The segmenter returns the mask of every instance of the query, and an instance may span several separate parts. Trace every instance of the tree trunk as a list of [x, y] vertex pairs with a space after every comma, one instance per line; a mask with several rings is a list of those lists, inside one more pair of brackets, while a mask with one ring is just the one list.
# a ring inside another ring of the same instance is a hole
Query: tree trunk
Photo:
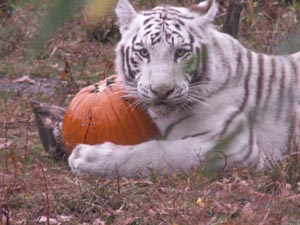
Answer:
[[238, 38], [239, 27], [240, 15], [243, 8], [243, 6], [240, 0], [230, 0], [230, 2], [229, 6], [227, 10], [226, 18], [223, 26], [223, 30], [224, 32], [229, 34], [235, 38]]

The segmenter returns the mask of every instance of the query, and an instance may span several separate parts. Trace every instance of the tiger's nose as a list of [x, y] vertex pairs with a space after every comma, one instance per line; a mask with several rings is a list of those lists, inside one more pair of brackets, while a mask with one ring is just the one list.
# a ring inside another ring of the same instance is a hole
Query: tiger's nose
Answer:
[[150, 91], [157, 97], [161, 99], [165, 99], [169, 96], [174, 92], [175, 88], [174, 86], [160, 86], [154, 87], [150, 86]]

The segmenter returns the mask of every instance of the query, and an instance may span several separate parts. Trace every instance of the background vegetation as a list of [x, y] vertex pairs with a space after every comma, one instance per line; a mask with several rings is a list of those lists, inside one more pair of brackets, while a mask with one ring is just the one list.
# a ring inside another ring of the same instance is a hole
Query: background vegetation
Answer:
[[[300, 166], [298, 160], [297, 145], [293, 154], [287, 155], [285, 161], [279, 164], [275, 162], [272, 170], [259, 174], [254, 174], [245, 170], [236, 170], [207, 177], [200, 170], [189, 176], [153, 176], [147, 179], [120, 179], [114, 181], [92, 177], [74, 177], [70, 172], [65, 161], [56, 161], [45, 152], [40, 142], [34, 117], [30, 105], [30, 99], [63, 106], [67, 105], [71, 97], [81, 87], [114, 73], [114, 47], [120, 36], [114, 24], [115, 18], [112, 10], [106, 15], [90, 19], [84, 1], [76, 1], [75, 7], [63, 1], [33, 0], [0, 0], [0, 180], [0, 224], [177, 224], [300, 224]], [[246, 0], [242, 11], [239, 38], [244, 45], [259, 52], [272, 53], [284, 53], [300, 50], [299, 36], [300, 16], [299, 1], [274, 1], [268, 0], [254, 1]], [[191, 1], [186, 0], [152, 1], [134, 0], [136, 8], [149, 8], [160, 3], [173, 3], [179, 5], [188, 5]], [[216, 23], [221, 30], [229, 1], [224, 0]], [[63, 16], [57, 9], [63, 10]]]

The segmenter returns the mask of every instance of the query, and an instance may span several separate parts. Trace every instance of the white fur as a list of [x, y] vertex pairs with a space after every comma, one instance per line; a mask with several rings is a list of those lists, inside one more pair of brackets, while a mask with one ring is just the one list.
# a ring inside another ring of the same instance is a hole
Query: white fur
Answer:
[[[203, 33], [199, 33], [200, 43], [206, 45], [209, 53], [207, 64], [207, 74], [210, 78], [209, 82], [201, 87], [200, 96], [207, 100], [194, 104], [186, 110], [174, 107], [170, 110], [165, 107], [153, 105], [157, 98], [150, 90], [162, 95], [171, 89], [175, 89], [165, 100], [171, 102], [176, 102], [180, 95], [188, 94], [189, 87], [183, 76], [183, 69], [181, 63], [174, 63], [172, 56], [175, 52], [163, 44], [158, 45], [150, 52], [152, 61], [148, 64], [140, 64], [142, 73], [137, 76], [137, 97], [148, 104], [148, 111], [163, 135], [164, 139], [151, 141], [131, 146], [122, 146], [109, 143], [98, 145], [78, 145], [69, 158], [69, 164], [74, 174], [91, 174], [110, 177], [123, 176], [149, 175], [152, 170], [162, 173], [167, 172], [189, 173], [205, 163], [207, 158], [222, 151], [223, 155], [220, 160], [212, 162], [221, 168], [225, 165], [248, 167], [258, 170], [267, 167], [269, 160], [278, 160], [282, 159], [292, 121], [298, 124], [299, 106], [299, 83], [295, 83], [295, 74], [288, 57], [275, 58], [276, 64], [277, 77], [272, 81], [272, 56], [252, 54], [251, 75], [247, 81], [249, 64], [248, 50], [243, 47], [234, 39], [217, 31], [208, 23], [212, 21], [217, 11], [217, 6], [214, 0], [213, 4], [205, 15], [198, 15], [197, 21], [187, 21], [186, 25], [201, 29]], [[117, 52], [120, 52], [122, 46], [126, 45], [142, 24], [144, 18], [142, 14], [137, 14], [127, 0], [120, 0], [116, 10], [119, 17], [122, 39], [117, 48]], [[243, 111], [235, 116], [233, 121], [222, 135], [224, 128], [232, 115], [239, 111], [245, 99], [247, 100]], [[119, 53], [116, 60], [117, 72], [126, 80], [122, 65], [121, 57]], [[278, 93], [291, 89], [293, 98], [284, 94], [282, 102], [278, 102]], [[260, 101], [257, 100], [257, 85], [263, 85]], [[299, 69], [300, 53], [292, 55]], [[242, 149], [251, 141], [252, 151]], [[259, 64], [260, 56], [264, 61], [264, 66], [260, 69]], [[264, 75], [262, 84], [259, 83], [261, 69]], [[269, 96], [269, 85], [273, 82], [272, 95]], [[230, 75], [229, 83], [222, 89], [220, 89], [225, 82]], [[184, 8], [177, 8], [185, 13], [189, 11]], [[240, 63], [236, 60], [239, 53], [241, 53]], [[285, 69], [285, 79], [281, 78]], [[189, 14], [196, 15], [195, 11]], [[208, 133], [201, 135], [194, 134]]]
[[131, 5], [128, 1], [129, 0], [119, 0], [116, 9], [116, 13], [119, 18], [120, 18], [118, 21], [119, 24], [121, 29], [120, 28], [121, 33], [124, 33], [128, 28], [131, 24], [131, 22], [135, 17], [137, 14], [133, 7]]

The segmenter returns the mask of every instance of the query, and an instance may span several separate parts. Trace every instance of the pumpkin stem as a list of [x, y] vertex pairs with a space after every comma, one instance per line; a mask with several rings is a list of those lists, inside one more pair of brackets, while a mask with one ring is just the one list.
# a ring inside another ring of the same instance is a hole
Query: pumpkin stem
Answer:
[[94, 85], [95, 88], [94, 89], [89, 92], [91, 93], [98, 93], [99, 91], [99, 84], [98, 83]]
[[106, 86], [108, 86], [115, 83], [115, 79], [117, 78], [113, 77], [109, 77], [111, 78], [107, 78], [106, 81]]
[[92, 93], [97, 93], [102, 92], [105, 88], [106, 86], [110, 88], [111, 91], [113, 89], [109, 86], [112, 84], [116, 83], [115, 79], [117, 78], [115, 77], [110, 77], [105, 80], [106, 81], [105, 85], [101, 82], [102, 83], [98, 83], [94, 84], [95, 88], [89, 92]]
[[106, 85], [107, 84], [101, 83], [98, 83], [94, 84], [95, 89], [94, 87], [94, 89], [89, 92], [91, 93], [97, 93], [101, 92], [105, 89]]

